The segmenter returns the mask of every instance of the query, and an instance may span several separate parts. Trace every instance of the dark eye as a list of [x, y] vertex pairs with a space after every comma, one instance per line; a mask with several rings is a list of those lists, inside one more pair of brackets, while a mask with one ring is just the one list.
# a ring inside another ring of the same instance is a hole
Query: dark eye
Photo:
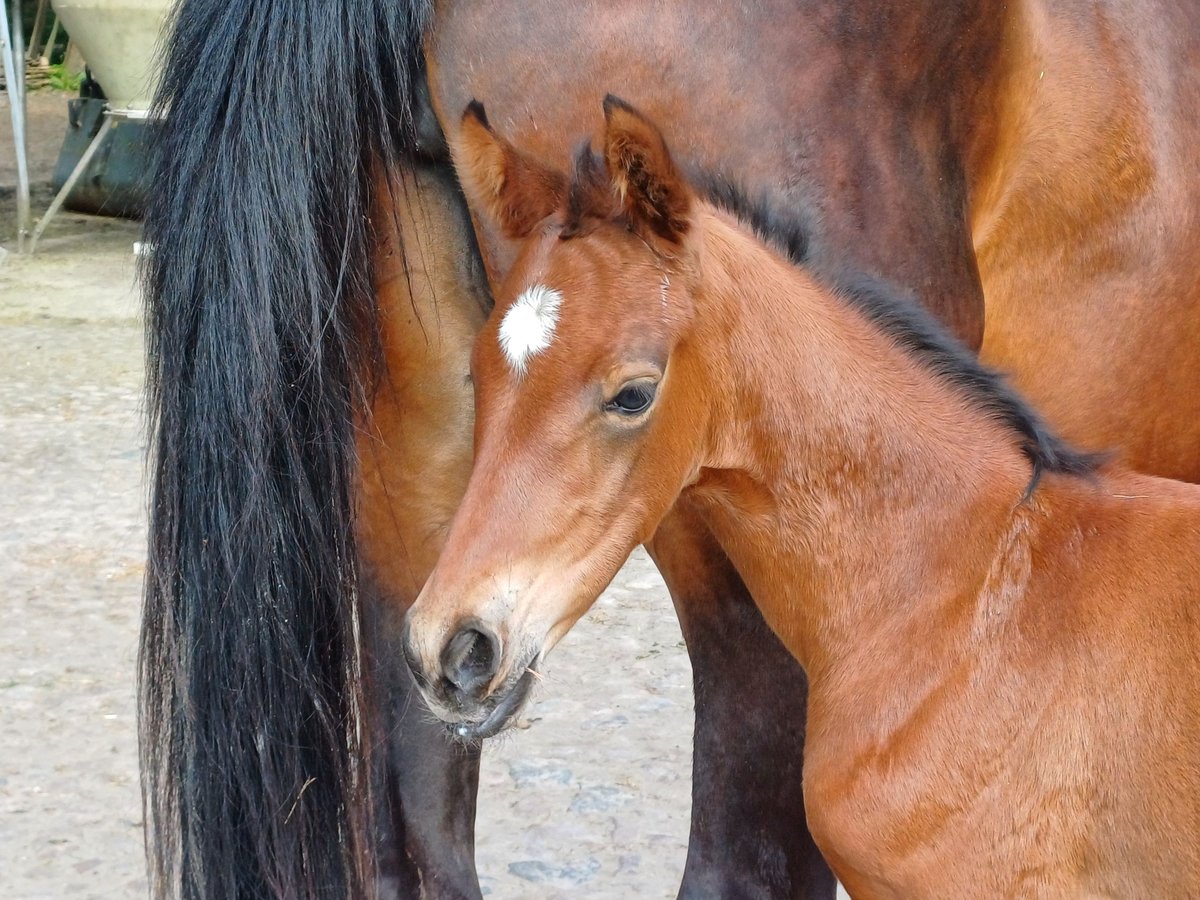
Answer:
[[606, 410], [627, 416], [637, 415], [645, 411], [653, 402], [657, 388], [657, 382], [646, 380], [640, 380], [628, 383], [610, 400], [605, 405]]

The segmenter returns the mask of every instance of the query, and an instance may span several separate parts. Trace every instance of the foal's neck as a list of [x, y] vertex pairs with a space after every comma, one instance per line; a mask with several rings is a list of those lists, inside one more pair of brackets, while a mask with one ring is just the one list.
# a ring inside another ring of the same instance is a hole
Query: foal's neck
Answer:
[[695, 289], [698, 320], [694, 377], [705, 383], [711, 426], [698, 479], [684, 496], [700, 506], [773, 627], [815, 680], [825, 671], [852, 665], [854, 653], [912, 652], [890, 644], [932, 627], [974, 600], [1003, 541], [1032, 474], [1015, 435], [977, 410], [963, 393], [912, 356], [844, 300], [817, 286], [806, 274], [745, 233], [720, 213], [706, 218], [699, 284]]

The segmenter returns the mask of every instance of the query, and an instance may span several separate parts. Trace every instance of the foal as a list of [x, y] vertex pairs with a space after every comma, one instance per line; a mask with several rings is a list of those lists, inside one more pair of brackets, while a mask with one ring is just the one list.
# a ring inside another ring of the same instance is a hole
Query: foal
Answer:
[[772, 626], [811, 679], [804, 787], [813, 834], [840, 879], [856, 896], [1200, 896], [1200, 489], [1109, 468], [1101, 472], [1058, 442], [1019, 399], [915, 309], [868, 285], [838, 292], [815, 280], [754, 234], [751, 212], [714, 208], [681, 178], [657, 129], [622, 102], [608, 98], [602, 163], [584, 149], [572, 180], [541, 170], [491, 131], [478, 105], [467, 110], [457, 160], [474, 208], [524, 242], [472, 357], [477, 404], [475, 467], [440, 560], [409, 616], [405, 650], [431, 708], [466, 735], [485, 736], [503, 728], [522, 705], [541, 657], [568, 631], [674, 503], [703, 518], [736, 566]]

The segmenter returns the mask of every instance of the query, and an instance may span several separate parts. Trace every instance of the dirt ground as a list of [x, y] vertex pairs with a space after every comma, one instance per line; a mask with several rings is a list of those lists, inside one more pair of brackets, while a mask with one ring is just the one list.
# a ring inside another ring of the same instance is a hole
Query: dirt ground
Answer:
[[[64, 213], [48, 230], [36, 256], [0, 255], [0, 695], [0, 897], [19, 899], [145, 897], [135, 739], [134, 666], [145, 536], [142, 327], [133, 277], [138, 224]], [[639, 552], [593, 612], [551, 657], [530, 728], [491, 742], [485, 752], [478, 818], [478, 866], [485, 893], [506, 898], [673, 896], [683, 867], [689, 812], [691, 713], [690, 671], [664, 587], [649, 561]], [[47, 184], [65, 125], [65, 96], [32, 94], [30, 123], [35, 217], [51, 200]], [[14, 252], [15, 177], [6, 106], [0, 131], [0, 246]]]

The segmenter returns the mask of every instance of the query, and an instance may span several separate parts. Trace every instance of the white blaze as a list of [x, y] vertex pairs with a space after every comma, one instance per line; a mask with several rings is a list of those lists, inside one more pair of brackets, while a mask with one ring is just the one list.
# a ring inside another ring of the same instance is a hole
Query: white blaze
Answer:
[[507, 311], [499, 327], [499, 342], [502, 350], [516, 373], [520, 375], [524, 373], [529, 358], [550, 346], [554, 333], [563, 296], [557, 291], [542, 285], [534, 285], [523, 292]]

